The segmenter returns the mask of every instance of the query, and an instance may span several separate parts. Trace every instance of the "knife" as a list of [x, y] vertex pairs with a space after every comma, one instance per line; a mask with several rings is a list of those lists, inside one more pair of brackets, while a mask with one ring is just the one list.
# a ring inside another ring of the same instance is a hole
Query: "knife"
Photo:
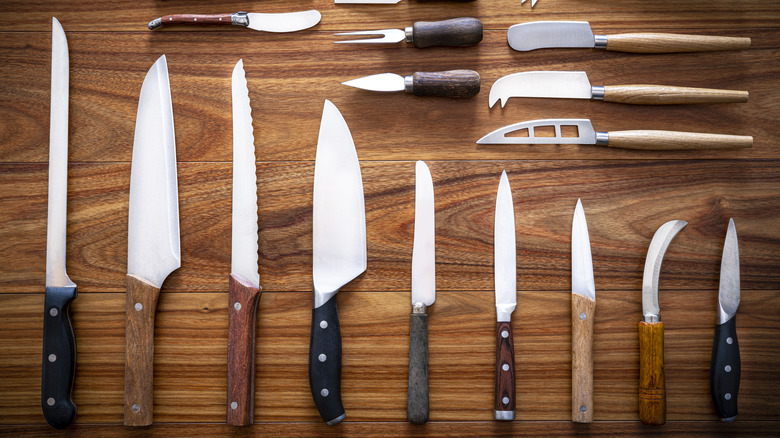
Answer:
[[497, 101], [501, 101], [502, 108], [510, 97], [563, 98], [603, 100], [609, 102], [652, 105], [673, 104], [721, 103], [744, 102], [748, 101], [748, 91], [742, 91], [655, 85], [635, 85], [591, 86], [586, 73], [582, 72], [548, 71], [531, 71], [507, 75], [497, 80], [490, 89], [489, 106], [493, 107]]
[[680, 230], [688, 224], [681, 220], [673, 220], [662, 225], [653, 236], [647, 254], [644, 270], [642, 289], [643, 320], [639, 324], [640, 371], [639, 382], [639, 412], [640, 420], [646, 424], [660, 425], [665, 423], [666, 407], [664, 365], [664, 326], [661, 321], [658, 297], [658, 284], [662, 261], [666, 250], [671, 241]]
[[153, 30], [165, 26], [176, 24], [215, 25], [229, 25], [245, 27], [255, 30], [269, 32], [292, 32], [306, 29], [318, 24], [322, 16], [316, 9], [298, 12], [282, 13], [256, 13], [238, 12], [231, 14], [180, 14], [168, 15], [154, 19], [148, 23], [148, 29]]
[[250, 102], [242, 59], [234, 67], [232, 78], [233, 130], [233, 173], [231, 273], [229, 279], [229, 308], [227, 398], [227, 425], [241, 426], [253, 424], [253, 414], [255, 354], [256, 311], [261, 295], [259, 283], [258, 260], [258, 234], [257, 193], [255, 153]]
[[331, 101], [325, 100], [315, 160], [313, 196], [313, 272], [314, 298], [309, 355], [309, 379], [311, 392], [319, 413], [328, 425], [337, 424], [346, 417], [341, 398], [341, 339], [336, 297], [339, 289], [365, 271], [367, 266], [366, 228], [363, 189], [359, 162], [350, 131], [342, 115]]
[[589, 423], [593, 421], [593, 324], [596, 307], [595, 285], [589, 236], [584, 210], [579, 198], [573, 216], [571, 252], [572, 256], [572, 421], [580, 423]]
[[155, 312], [162, 283], [171, 272], [180, 267], [180, 247], [176, 159], [173, 116], [166, 58], [164, 54], [151, 67], [145, 78], [140, 92], [131, 167], [128, 222], [128, 262], [126, 308], [126, 345], [124, 422], [125, 426], [146, 426], [153, 422], [153, 365]]
[[472, 97], [479, 93], [480, 85], [480, 75], [475, 71], [462, 69], [437, 72], [417, 72], [406, 77], [391, 73], [383, 73], [359, 78], [344, 82], [342, 84], [366, 90], [384, 92], [393, 92], [402, 91], [423, 97], [427, 96], [461, 98], [467, 98]]
[[[401, 0], [335, 0], [335, 4], [396, 4], [401, 2]], [[416, 0], [419, 2], [446, 1], [451, 2], [472, 2], [476, 0]]]
[[537, 21], [513, 25], [508, 29], [507, 40], [512, 49], [519, 51], [528, 51], [543, 48], [596, 48], [614, 51], [640, 53], [664, 53], [730, 50], [740, 50], [750, 48], [751, 38], [655, 33], [631, 33], [612, 35], [594, 35], [588, 22], [580, 21]]
[[475, 18], [465, 17], [439, 21], [422, 21], [416, 22], [411, 26], [404, 29], [392, 29], [361, 31], [334, 34], [334, 36], [350, 36], [383, 35], [379, 38], [338, 41], [334, 43], [397, 43], [402, 41], [413, 44], [418, 48], [441, 46], [462, 47], [475, 45], [482, 41], [483, 35], [483, 29], [482, 22]]
[[[671, 131], [643, 130], [614, 131], [610, 132], [596, 132], [589, 119], [542, 119], [518, 123], [500, 128], [486, 135], [477, 141], [478, 144], [576, 144], [595, 145], [638, 150], [678, 150], [744, 148], [752, 147], [753, 140], [752, 136], [742, 136]], [[536, 136], [535, 129], [554, 129], [554, 136]], [[576, 128], [576, 134], [565, 131], [563, 127]], [[519, 135], [510, 135], [517, 131]]]
[[737, 401], [740, 379], [740, 357], [736, 330], [735, 315], [740, 302], [740, 277], [738, 244], [736, 230], [733, 219], [730, 219], [724, 245], [721, 263], [719, 294], [719, 323], [715, 327], [710, 374], [711, 392], [718, 415], [723, 421], [732, 422], [736, 420], [737, 414]]
[[66, 36], [59, 21], [52, 17], [52, 51], [49, 166], [45, 299], [44, 308], [42, 376], [41, 391], [43, 413], [48, 423], [58, 429], [65, 428], [73, 422], [78, 411], [72, 397], [72, 389], [75, 372], [76, 354], [75, 337], [69, 312], [71, 303], [77, 296], [77, 286], [71, 281], [66, 272], [67, 183], [68, 151], [69, 69], [69, 55]]
[[[532, 0], [531, 7], [533, 8], [537, 2], [539, 0]], [[521, 4], [523, 4], [528, 0], [521, 0]]]
[[409, 367], [407, 405], [407, 420], [414, 424], [425, 424], [429, 417], [428, 354], [428, 329], [427, 308], [435, 302], [435, 230], [433, 182], [428, 166], [422, 161], [416, 161], [415, 217], [414, 242], [412, 261], [412, 290], [411, 294], [412, 308], [410, 327]]
[[516, 308], [517, 301], [516, 274], [516, 247], [514, 207], [511, 190], [506, 172], [502, 171], [496, 199], [496, 205], [494, 223], [494, 270], [496, 313], [497, 317], [494, 410], [494, 419], [499, 420], [514, 420], [516, 401], [514, 357], [514, 345], [511, 324], [511, 314]]

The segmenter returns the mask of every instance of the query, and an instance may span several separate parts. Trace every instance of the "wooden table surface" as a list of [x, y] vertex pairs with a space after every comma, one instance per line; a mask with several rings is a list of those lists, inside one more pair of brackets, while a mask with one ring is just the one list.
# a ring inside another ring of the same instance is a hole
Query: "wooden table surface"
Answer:
[[[55, 435], [92, 436], [322, 436], [361, 437], [399, 435], [463, 436], [648, 434], [777, 436], [780, 431], [780, 28], [780, 2], [761, 0], [540, 0], [534, 9], [518, 0], [483, 0], [465, 4], [401, 2], [396, 5], [334, 5], [332, 1], [103, 1], [5, 0], [0, 7], [0, 352], [0, 436], [54, 435], [42, 416], [40, 404], [47, 200], [51, 16], [63, 23], [70, 49], [70, 91], [67, 268], [80, 293], [72, 308], [78, 353], [74, 398], [79, 410], [75, 424]], [[146, 71], [162, 53], [168, 58], [174, 114], [178, 168], [182, 266], [165, 281], [156, 319], [154, 374], [154, 426], [140, 430], [122, 426], [128, 187], [138, 93]], [[312, 182], [318, 130], [324, 99], [333, 100], [350, 127], [361, 163], [367, 219], [368, 269], [338, 295], [343, 341], [343, 398], [348, 418], [336, 427], [323, 424], [309, 394], [307, 368], [311, 306]], [[230, 78], [233, 65], [243, 57], [252, 105], [258, 177], [261, 298], [258, 312], [254, 427], [236, 429], [225, 425], [232, 142]], [[414, 202], [414, 160], [429, 164], [436, 192], [437, 298], [429, 313], [430, 423], [418, 427], [405, 422]], [[489, 88], [501, 76], [525, 70], [585, 70], [594, 86], [640, 83], [748, 90], [749, 103], [657, 107], [574, 100], [511, 99], [505, 108], [487, 108]], [[754, 147], [742, 150], [647, 152], [574, 145], [476, 146], [479, 137], [506, 124], [539, 118], [590, 118], [597, 130], [650, 129], [753, 135]], [[733, 52], [643, 55], [575, 48], [516, 53], [506, 45], [506, 29], [513, 24], [536, 20], [588, 20], [596, 33], [653, 31], [752, 37], [752, 49]], [[516, 422], [493, 422], [494, 319], [492, 230], [496, 188], [504, 168], [512, 184], [517, 225], [518, 308], [513, 315], [518, 403]], [[689, 221], [670, 246], [661, 270], [660, 303], [665, 330], [668, 424], [655, 428], [638, 422], [638, 338], [644, 258], [654, 230], [672, 218]], [[595, 423], [571, 424], [570, 233], [576, 199], [582, 198], [590, 231], [597, 296], [594, 355]], [[738, 422], [726, 425], [716, 417], [709, 390], [709, 371], [721, 252], [729, 218], [734, 218], [739, 235], [742, 299], [737, 318], [742, 364]], [[414, 21], [473, 16], [484, 20], [484, 41], [476, 47], [416, 49], [403, 44], [380, 46], [334, 45], [334, 31], [403, 28]], [[475, 99], [457, 100], [372, 93], [339, 85], [344, 80], [380, 72], [407, 73], [470, 67], [482, 75], [482, 91]], [[170, 13], [285, 12], [315, 8], [322, 12], [322, 23], [309, 30], [288, 34], [261, 33], [243, 29], [181, 27], [152, 33], [145, 26], [150, 19]]]

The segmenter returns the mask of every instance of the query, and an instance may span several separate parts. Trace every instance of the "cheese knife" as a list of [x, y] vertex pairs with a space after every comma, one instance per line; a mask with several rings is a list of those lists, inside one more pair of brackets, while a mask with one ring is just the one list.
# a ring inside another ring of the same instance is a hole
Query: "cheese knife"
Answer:
[[584, 210], [580, 199], [578, 199], [573, 218], [571, 251], [572, 263], [572, 415], [572, 421], [580, 423], [589, 423], [593, 421], [593, 325], [596, 307], [595, 285], [589, 236]]
[[260, 31], [279, 33], [284, 32], [293, 32], [309, 28], [320, 22], [321, 15], [316, 9], [298, 12], [282, 13], [253, 13], [241, 12], [222, 14], [180, 14], [168, 15], [154, 19], [148, 23], [148, 29], [154, 30], [164, 26], [179, 24], [202, 25], [232, 25]]
[[437, 72], [417, 72], [412, 75], [402, 76], [392, 73], [383, 73], [359, 78], [344, 82], [341, 84], [370, 91], [389, 92], [397, 92], [402, 91], [423, 97], [428, 96], [458, 98], [470, 98], [479, 93], [480, 85], [480, 75], [475, 71], [462, 69]]
[[313, 272], [314, 298], [309, 355], [309, 379], [311, 392], [318, 411], [328, 425], [338, 424], [346, 416], [341, 397], [341, 339], [336, 297], [340, 288], [351, 281], [366, 270], [367, 260], [365, 211], [361, 173], [355, 146], [349, 129], [342, 115], [331, 101], [325, 100], [316, 152], [313, 194]]
[[342, 44], [355, 43], [361, 44], [372, 43], [396, 43], [404, 41], [420, 48], [439, 46], [462, 47], [475, 45], [482, 41], [483, 35], [483, 29], [482, 22], [476, 18], [464, 17], [439, 21], [419, 21], [404, 29], [390, 29], [350, 32], [333, 34], [336, 36], [353, 36], [382, 35], [378, 38], [349, 40], [333, 42]]
[[171, 98], [166, 58], [164, 54], [155, 62], [146, 75], [140, 92], [131, 165], [128, 223], [128, 269], [127, 273], [124, 425], [129, 426], [149, 426], [153, 419], [153, 367], [155, 314], [161, 286], [167, 276], [181, 265], [175, 142]]
[[[396, 4], [401, 2], [401, 0], [335, 0], [335, 4]], [[418, 2], [447, 1], [450, 2], [472, 2], [476, 0], [415, 0]]]

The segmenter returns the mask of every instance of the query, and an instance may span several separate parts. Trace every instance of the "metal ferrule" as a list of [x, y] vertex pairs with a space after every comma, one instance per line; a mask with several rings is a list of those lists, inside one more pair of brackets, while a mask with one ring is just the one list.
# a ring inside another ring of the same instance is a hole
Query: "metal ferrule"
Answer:
[[148, 23], [148, 27], [151, 31], [152, 30], [156, 29], [162, 26], [162, 18], [160, 17], [153, 20]]
[[404, 92], [408, 93], [412, 93], [413, 91], [413, 75], [409, 75], [404, 77]]
[[594, 35], [594, 48], [602, 49], [606, 49], [607, 47], [607, 36], [605, 35]]
[[596, 145], [608, 145], [609, 141], [609, 137], [608, 132], [596, 132]]
[[513, 411], [501, 411], [495, 410], [494, 413], [495, 417], [493, 417], [497, 420], [514, 420], [515, 416], [515, 412]]
[[405, 39], [406, 43], [412, 43], [414, 42], [413, 33], [413, 28], [414, 27], [410, 26], [409, 27], [405, 27], [404, 31], [405, 33]]
[[591, 90], [592, 95], [591, 98], [597, 100], [604, 100], [605, 94], [605, 87], [603, 86], [593, 86], [591, 87], [592, 91]]
[[238, 13], [231, 14], [231, 24], [237, 26], [243, 26], [245, 27], [249, 25], [248, 13], [246, 12], [236, 12]]
[[426, 314], [427, 308], [427, 307], [424, 303], [420, 302], [415, 302], [417, 303], [413, 303], [412, 315], [413, 314]]
[[643, 317], [643, 321], [647, 323], [656, 323], [661, 322], [661, 319], [660, 314], [644, 314]]

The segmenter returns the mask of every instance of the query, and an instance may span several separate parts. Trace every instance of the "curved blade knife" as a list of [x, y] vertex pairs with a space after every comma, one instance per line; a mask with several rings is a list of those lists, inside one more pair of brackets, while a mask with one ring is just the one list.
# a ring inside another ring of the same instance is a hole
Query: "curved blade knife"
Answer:
[[260, 31], [279, 33], [284, 32], [293, 32], [309, 28], [320, 22], [321, 14], [316, 10], [285, 13], [255, 13], [239, 12], [231, 14], [180, 14], [168, 15], [157, 18], [148, 23], [148, 29], [153, 30], [165, 26], [176, 24], [205, 25], [232, 25]]
[[595, 284], [594, 280], [591, 250], [585, 214], [581, 202], [578, 198], [572, 224], [572, 241], [571, 245], [572, 259], [572, 422], [589, 423], [593, 421], [593, 325], [596, 307]]

